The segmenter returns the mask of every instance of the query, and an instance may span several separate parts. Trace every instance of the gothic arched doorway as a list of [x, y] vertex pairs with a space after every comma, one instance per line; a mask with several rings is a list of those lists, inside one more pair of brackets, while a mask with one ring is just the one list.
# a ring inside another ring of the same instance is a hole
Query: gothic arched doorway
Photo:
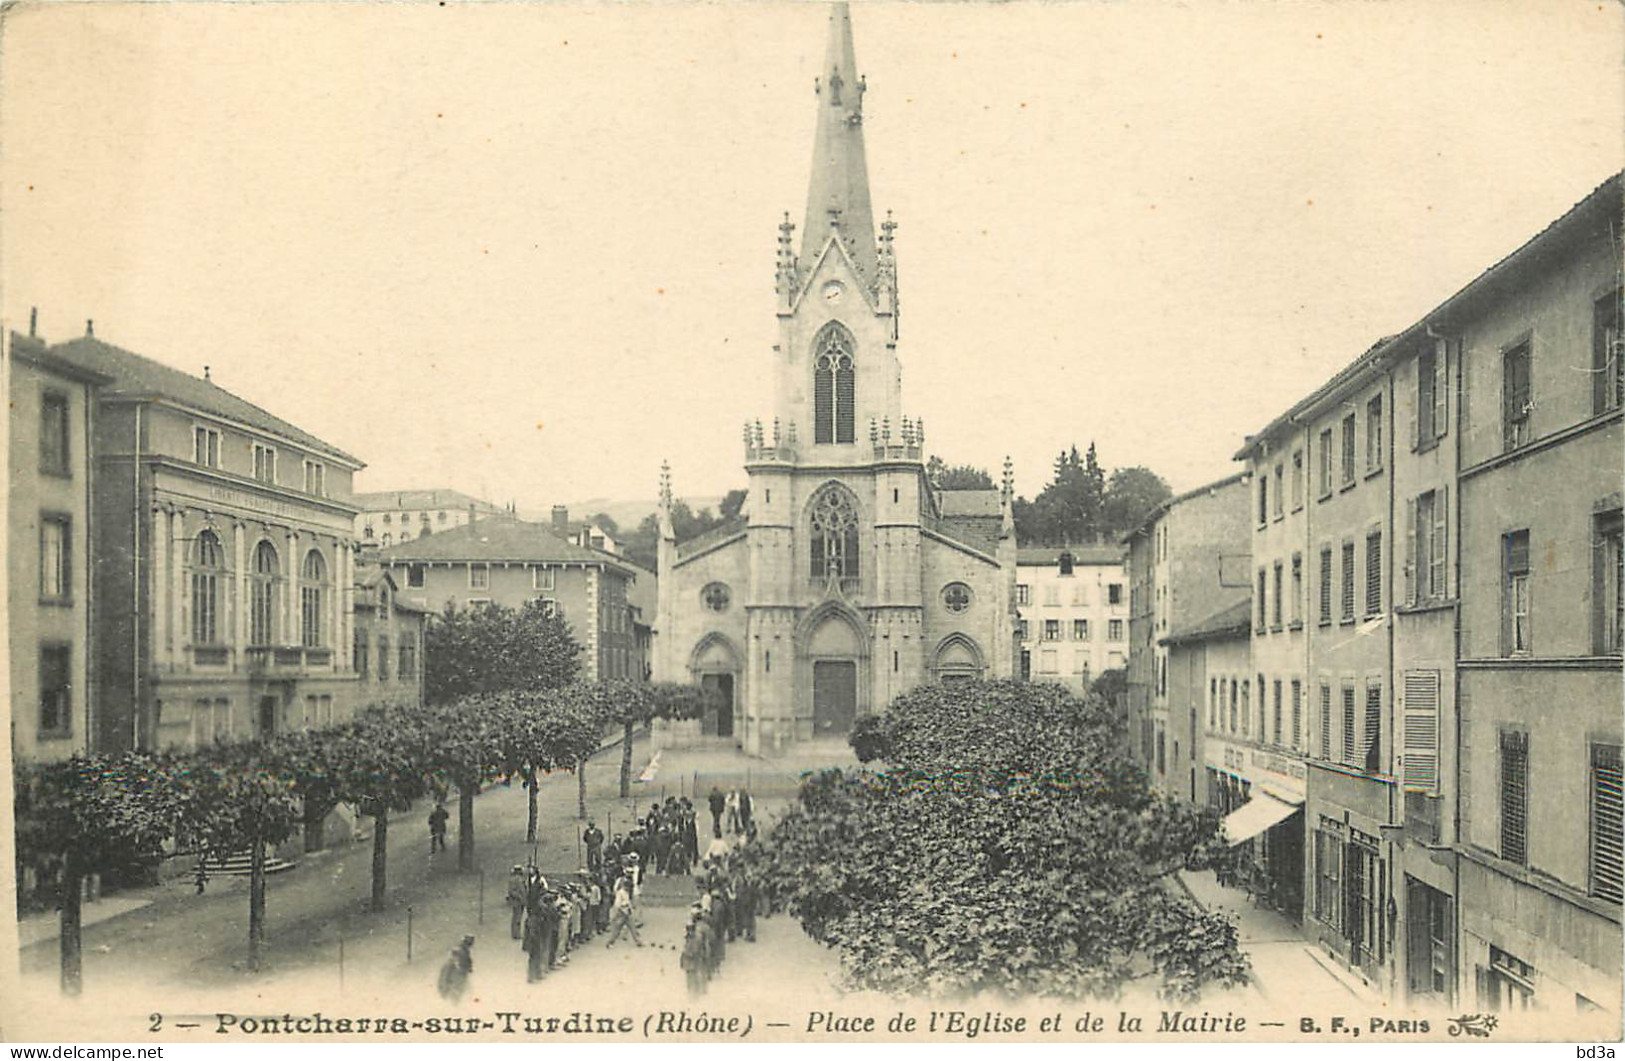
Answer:
[[816, 612], [804, 628], [803, 655], [810, 663], [809, 685], [805, 690], [811, 709], [812, 737], [840, 736], [850, 732], [861, 709], [866, 683], [865, 665], [868, 655], [865, 630], [858, 619], [845, 608], [829, 607]]
[[703, 734], [733, 738], [738, 707], [737, 680], [739, 669], [739, 655], [728, 638], [718, 633], [710, 633], [697, 644], [691, 656], [690, 672], [705, 691], [710, 694], [711, 705], [707, 707], [701, 723], [701, 730]]

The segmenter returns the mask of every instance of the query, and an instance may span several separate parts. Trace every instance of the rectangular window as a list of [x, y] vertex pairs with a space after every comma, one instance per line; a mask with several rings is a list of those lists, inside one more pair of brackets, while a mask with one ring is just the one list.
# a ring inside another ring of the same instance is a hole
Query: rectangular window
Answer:
[[1625, 371], [1621, 368], [1625, 359], [1625, 337], [1622, 333], [1622, 301], [1625, 297], [1625, 288], [1615, 290], [1597, 301], [1594, 307], [1593, 354], [1593, 380], [1594, 412], [1601, 413], [1620, 408], [1625, 394]]
[[252, 448], [253, 464], [253, 476], [256, 480], [274, 485], [277, 480], [276, 466], [277, 460], [277, 454], [275, 448], [266, 444], [254, 443]]
[[470, 564], [468, 571], [468, 589], [481, 591], [488, 590], [490, 585], [490, 573], [489, 566], [485, 564]]
[[1625, 646], [1625, 599], [1625, 554], [1622, 550], [1622, 513], [1617, 511], [1597, 516], [1593, 585], [1593, 596], [1596, 614], [1594, 622], [1596, 651], [1599, 655], [1620, 654]]
[[1259, 475], [1258, 482], [1258, 511], [1257, 522], [1261, 526], [1267, 523], [1269, 514], [1269, 476], [1267, 470]]
[[1123, 641], [1123, 620], [1113, 619], [1108, 621], [1108, 641]]
[[1302, 620], [1301, 609], [1301, 604], [1303, 593], [1303, 558], [1301, 553], [1294, 553], [1292, 557], [1291, 576], [1291, 597], [1290, 620], [1294, 626], [1300, 625]]
[[1356, 767], [1361, 765], [1362, 757], [1357, 741], [1356, 688], [1351, 684], [1345, 684], [1341, 690], [1341, 706], [1342, 710], [1341, 725], [1341, 761], [1346, 765]]
[[1527, 862], [1528, 760], [1528, 734], [1519, 731], [1501, 730], [1499, 736], [1500, 780], [1500, 840], [1502, 857], [1519, 864]]
[[388, 681], [390, 674], [390, 644], [387, 638], [380, 638], [378, 642], [377, 665], [377, 676], [380, 681]]
[[1431, 449], [1447, 432], [1449, 383], [1448, 370], [1448, 341], [1440, 339], [1420, 353], [1416, 366], [1417, 375], [1414, 448]]
[[1027, 584], [1017, 584], [1016, 589], [1016, 601], [1018, 605], [1031, 605], [1031, 587]]
[[1281, 680], [1277, 679], [1272, 682], [1272, 711], [1271, 742], [1279, 747], [1283, 742], [1283, 684]]
[[1405, 565], [1405, 592], [1407, 603], [1419, 603], [1448, 598], [1447, 543], [1447, 489], [1442, 487], [1419, 495], [1408, 504]]
[[43, 738], [58, 738], [70, 735], [72, 714], [72, 646], [65, 644], [41, 644], [39, 652], [39, 736]]
[[1090, 655], [1087, 649], [1075, 649], [1073, 653], [1073, 669], [1075, 674], [1083, 676], [1086, 681], [1090, 670]]
[[1302, 449], [1295, 449], [1292, 455], [1292, 507], [1295, 512], [1303, 507], [1303, 484], [1304, 466], [1303, 453]]
[[1120, 605], [1122, 602], [1122, 584], [1118, 583], [1110, 583], [1108, 586], [1108, 603], [1111, 605]]
[[1366, 416], [1366, 472], [1370, 473], [1381, 470], [1383, 463], [1382, 443], [1383, 439], [1383, 397], [1379, 394], [1371, 398], [1367, 403]]
[[1509, 452], [1528, 443], [1532, 438], [1530, 417], [1533, 410], [1530, 371], [1530, 347], [1528, 342], [1524, 342], [1503, 354], [1503, 425], [1504, 447]]
[[71, 523], [69, 516], [43, 513], [40, 519], [40, 598], [45, 601], [62, 602], [70, 599], [72, 590]]
[[1285, 485], [1284, 474], [1284, 464], [1279, 462], [1275, 465], [1274, 472], [1273, 503], [1273, 517], [1277, 519], [1284, 518], [1284, 489]]
[[1296, 750], [1302, 748], [1302, 720], [1302, 682], [1298, 679], [1292, 679], [1290, 688], [1291, 702], [1290, 734], [1291, 740], [1291, 747]]
[[1333, 432], [1331, 428], [1326, 428], [1319, 433], [1319, 496], [1323, 499], [1330, 496], [1332, 491], [1333, 443]]
[[1044, 596], [1045, 598], [1044, 603], [1046, 607], [1060, 606], [1059, 590], [1058, 586], [1052, 584], [1046, 586]]
[[1075, 619], [1073, 622], [1073, 639], [1077, 641], [1089, 641], [1089, 631], [1088, 620], [1084, 619]]
[[1381, 757], [1382, 687], [1381, 682], [1367, 682], [1365, 690], [1365, 709], [1361, 739], [1361, 761], [1365, 770], [1372, 773], [1383, 773]]
[[370, 664], [369, 657], [370, 639], [363, 633], [357, 632], [354, 641], [354, 665], [357, 674], [364, 678], [369, 676]]
[[70, 428], [69, 400], [66, 395], [54, 392], [45, 392], [42, 397], [40, 429], [39, 471], [48, 475], [66, 477], [71, 474]]
[[1043, 632], [1045, 641], [1055, 641], [1060, 640], [1060, 620], [1046, 619], [1044, 622]]
[[1325, 829], [1316, 829], [1315, 834], [1315, 858], [1316, 870], [1315, 911], [1317, 919], [1335, 928], [1340, 927], [1343, 898], [1341, 879], [1343, 845], [1341, 835]]
[[1622, 835], [1625, 830], [1625, 820], [1622, 816], [1622, 801], [1621, 748], [1617, 745], [1592, 744], [1591, 748], [1590, 871], [1590, 893], [1614, 903], [1622, 902], [1622, 885], [1625, 881], [1622, 871]]
[[1351, 622], [1355, 619], [1356, 609], [1356, 599], [1355, 544], [1351, 541], [1344, 541], [1341, 546], [1341, 610], [1340, 614], [1343, 622]]
[[424, 565], [410, 565], [407, 570], [407, 584], [409, 588], [423, 588], [425, 585], [425, 579], [426, 569]]
[[1527, 654], [1531, 650], [1529, 533], [1526, 529], [1503, 535], [1503, 576], [1502, 631], [1503, 655]]
[[1332, 549], [1328, 546], [1323, 546], [1320, 551], [1319, 578], [1319, 611], [1318, 620], [1320, 625], [1329, 625], [1332, 620]]
[[1232, 678], [1229, 682], [1229, 731], [1233, 733], [1237, 731], [1238, 725], [1238, 682]]
[[1272, 604], [1272, 627], [1276, 630], [1282, 629], [1283, 623], [1283, 605], [1284, 567], [1282, 561], [1275, 561], [1273, 568], [1273, 588], [1274, 594]]
[[1215, 729], [1218, 724], [1219, 709], [1218, 704], [1218, 680], [1210, 677], [1210, 692], [1209, 703], [1208, 726], [1210, 730]]
[[214, 468], [219, 467], [220, 440], [220, 431], [204, 426], [194, 426], [194, 462], [202, 466]]
[[304, 460], [304, 492], [317, 496], [325, 496], [325, 466], [320, 462]]
[[1332, 694], [1330, 686], [1322, 682], [1319, 687], [1320, 704], [1319, 709], [1319, 758], [1328, 761], [1332, 760]]
[[1251, 725], [1251, 681], [1240, 681], [1241, 705], [1240, 710], [1243, 735], [1250, 735]]
[[1356, 476], [1356, 455], [1357, 451], [1356, 430], [1356, 416], [1351, 412], [1342, 420], [1342, 440], [1341, 483], [1346, 486], [1354, 483]]
[[1030, 640], [1030, 626], [1028, 620], [1022, 619], [1017, 621], [1018, 640], [1025, 641]]
[[1040, 651], [1040, 673], [1053, 674], [1059, 673], [1058, 651], [1054, 649], [1045, 649]]
[[1255, 631], [1262, 634], [1266, 628], [1267, 606], [1267, 576], [1265, 568], [1260, 567], [1257, 572], [1256, 615]]
[[1382, 611], [1382, 536], [1380, 531], [1375, 531], [1368, 534], [1366, 540], [1365, 591], [1365, 613], [1368, 617], [1380, 615]]
[[533, 568], [533, 589], [537, 591], [552, 592], [556, 587], [556, 569], [545, 567]]
[[1439, 769], [1439, 704], [1441, 689], [1441, 677], [1438, 671], [1407, 671], [1404, 675], [1404, 716], [1400, 770], [1404, 790], [1432, 793], [1437, 789]]
[[402, 679], [410, 679], [416, 675], [416, 645], [414, 641], [404, 638], [399, 645], [399, 660], [398, 677]]

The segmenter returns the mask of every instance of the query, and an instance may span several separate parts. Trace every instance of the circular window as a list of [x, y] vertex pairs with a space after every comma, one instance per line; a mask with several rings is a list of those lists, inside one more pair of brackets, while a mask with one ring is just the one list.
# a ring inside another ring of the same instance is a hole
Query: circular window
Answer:
[[965, 584], [956, 582], [946, 586], [942, 593], [943, 603], [949, 611], [957, 614], [967, 611], [972, 602], [972, 594], [970, 588]]
[[717, 612], [723, 612], [728, 609], [731, 599], [729, 588], [723, 583], [709, 583], [702, 591], [702, 601], [708, 609]]

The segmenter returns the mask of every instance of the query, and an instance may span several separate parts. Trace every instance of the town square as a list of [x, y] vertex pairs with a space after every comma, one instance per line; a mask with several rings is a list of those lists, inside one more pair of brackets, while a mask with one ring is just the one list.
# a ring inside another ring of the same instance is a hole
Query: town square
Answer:
[[1366, 5], [903, 4], [14, 5], [0, 16], [0, 272], [8, 410], [5, 890], [0, 1034], [12, 1041], [1090, 1041], [1378, 1042], [1618, 1040], [1622, 1006], [1625, 333], [1625, 127], [1617, 100], [1620, 12], [1568, 1], [1493, 8], [1414, 0], [1384, 19]]

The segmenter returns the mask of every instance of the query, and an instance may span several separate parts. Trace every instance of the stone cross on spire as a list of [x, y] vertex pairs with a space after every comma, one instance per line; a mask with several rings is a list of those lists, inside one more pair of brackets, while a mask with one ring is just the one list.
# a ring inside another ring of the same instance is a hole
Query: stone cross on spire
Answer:
[[869, 284], [876, 278], [875, 228], [869, 188], [861, 117], [865, 84], [857, 75], [850, 15], [847, 2], [831, 4], [828, 25], [827, 51], [822, 71], [828, 91], [815, 91], [818, 98], [814, 153], [802, 236], [801, 261], [809, 265], [822, 250], [825, 242], [832, 234], [841, 240]]

